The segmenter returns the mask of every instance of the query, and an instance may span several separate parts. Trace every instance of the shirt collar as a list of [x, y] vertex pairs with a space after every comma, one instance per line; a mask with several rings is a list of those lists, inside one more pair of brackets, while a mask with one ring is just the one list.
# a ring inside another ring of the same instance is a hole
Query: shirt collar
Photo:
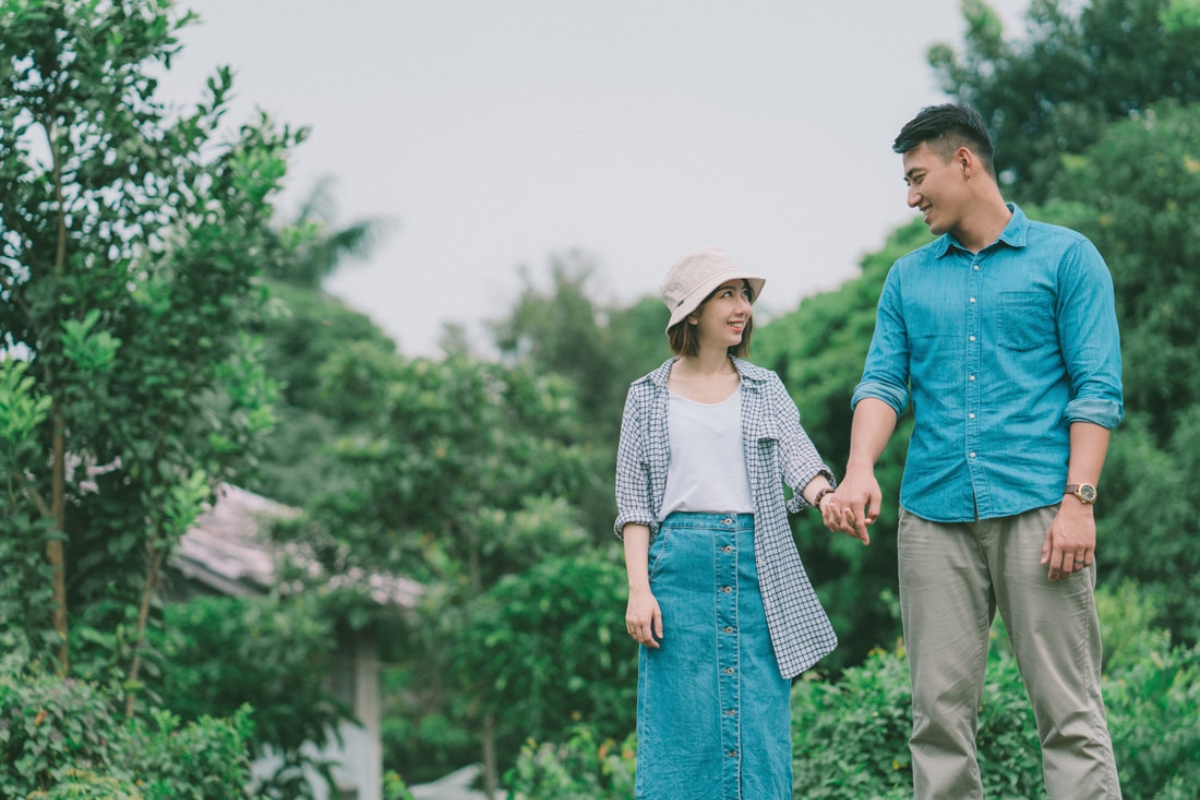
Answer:
[[[1026, 246], [1029, 221], [1017, 204], [1013, 203], [1005, 203], [1012, 213], [1011, 219], [999, 236], [997, 241], [1002, 242], [1011, 247], [1022, 248]], [[936, 256], [940, 258], [946, 255], [953, 248], [968, 250], [950, 233], [945, 233], [936, 245]]]
[[[742, 380], [745, 385], [758, 384], [763, 378], [762, 369], [740, 358], [730, 357]], [[651, 382], [661, 389], [666, 389], [670, 370], [679, 357], [672, 357], [665, 362], [648, 376]]]

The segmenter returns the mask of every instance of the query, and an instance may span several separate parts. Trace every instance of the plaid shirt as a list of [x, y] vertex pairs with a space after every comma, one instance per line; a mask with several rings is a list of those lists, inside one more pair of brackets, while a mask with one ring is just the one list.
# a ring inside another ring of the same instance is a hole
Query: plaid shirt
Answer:
[[[733, 362], [741, 377], [743, 393], [741, 424], [745, 461], [755, 505], [755, 555], [768, 626], [782, 676], [795, 677], [834, 649], [838, 640], [802, 565], [786, 515], [809, 506], [800, 490], [819, 474], [832, 478], [832, 474], [799, 424], [798, 410], [775, 373], [734, 357]], [[670, 458], [668, 431], [668, 377], [674, 358], [632, 384], [627, 396], [617, 453], [616, 496], [618, 513], [613, 530], [620, 538], [627, 523], [643, 524], [657, 535]], [[785, 503], [783, 482], [791, 486], [795, 495]]]

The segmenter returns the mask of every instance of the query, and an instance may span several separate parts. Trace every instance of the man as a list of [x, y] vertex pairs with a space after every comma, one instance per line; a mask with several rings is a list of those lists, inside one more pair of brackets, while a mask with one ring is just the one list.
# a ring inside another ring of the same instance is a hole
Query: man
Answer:
[[916, 798], [956, 800], [983, 797], [974, 744], [991, 624], [998, 608], [1007, 628], [1036, 716], [1049, 798], [1120, 798], [1120, 792], [1100, 689], [1101, 644], [1094, 601], [1096, 535], [1093, 508], [1110, 434], [1123, 415], [1119, 343], [1111, 279], [1101, 255], [1085, 237], [1068, 229], [1031, 221], [1013, 204], [1005, 204], [994, 175], [992, 141], [978, 113], [958, 105], [927, 107], [902, 129], [892, 148], [902, 156], [909, 206], [920, 210], [938, 240], [897, 260], [886, 279], [862, 380], [854, 392], [851, 451], [844, 480], [834, 497], [833, 528], [863, 534], [878, 516], [882, 494], [873, 470], [911, 396], [915, 422], [901, 489], [898, 543], [902, 619], [913, 690], [913, 731], [910, 741]]

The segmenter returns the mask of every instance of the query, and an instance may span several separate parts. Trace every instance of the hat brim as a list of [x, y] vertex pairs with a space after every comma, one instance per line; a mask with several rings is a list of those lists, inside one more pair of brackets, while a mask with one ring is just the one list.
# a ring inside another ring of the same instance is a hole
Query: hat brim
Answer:
[[758, 299], [765, 284], [765, 279], [750, 275], [736, 267], [732, 267], [711, 276], [692, 290], [684, 299], [680, 301], [672, 311], [670, 319], [666, 329], [668, 331], [697, 309], [709, 295], [728, 280], [743, 279], [749, 283], [752, 293], [752, 303]]

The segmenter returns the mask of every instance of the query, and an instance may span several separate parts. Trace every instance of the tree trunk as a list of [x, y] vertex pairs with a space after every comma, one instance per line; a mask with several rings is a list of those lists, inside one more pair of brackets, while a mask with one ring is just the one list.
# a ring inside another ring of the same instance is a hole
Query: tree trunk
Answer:
[[495, 722], [494, 715], [489, 712], [484, 715], [483, 726], [482, 745], [484, 768], [484, 792], [488, 800], [495, 800], [498, 784], [495, 744]]
[[[58, 655], [60, 673], [66, 677], [69, 667], [69, 657], [64, 545], [65, 535], [65, 463], [66, 457], [65, 426], [60, 396], [55, 398], [52, 409], [53, 451], [51, 513], [54, 519], [56, 538], [47, 543], [47, 559], [52, 569], [52, 589], [55, 606], [52, 619], [54, 631], [60, 636]], [[61, 281], [66, 265], [67, 230], [61, 159], [52, 123], [43, 123], [52, 157], [57, 209], [57, 244], [54, 269], [56, 278]]]
[[152, 594], [157, 584], [162, 559], [163, 549], [156, 547], [152, 542], [147, 545], [147, 564], [130, 669], [127, 678], [128, 689], [125, 700], [125, 714], [127, 718], [133, 718], [137, 691], [136, 686], [140, 670], [141, 659], [140, 652], [145, 637]]
[[66, 677], [69, 667], [68, 628], [67, 621], [67, 604], [65, 586], [65, 560], [63, 536], [65, 535], [65, 432], [59, 405], [56, 401], [52, 410], [53, 420], [53, 455], [51, 512], [55, 525], [55, 532], [60, 536], [47, 542], [47, 559], [52, 569], [52, 587], [54, 607], [52, 618], [53, 628], [60, 638], [57, 656], [60, 674]]

